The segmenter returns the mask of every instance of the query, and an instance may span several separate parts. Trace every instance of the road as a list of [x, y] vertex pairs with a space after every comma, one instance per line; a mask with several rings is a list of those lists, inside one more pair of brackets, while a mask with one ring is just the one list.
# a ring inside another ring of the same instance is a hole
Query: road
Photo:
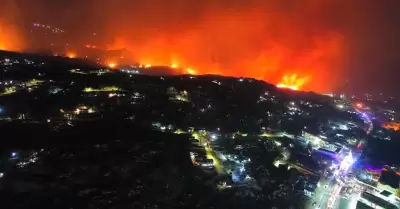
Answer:
[[341, 198], [340, 193], [343, 187], [339, 184], [334, 184], [332, 187], [332, 191], [330, 192], [329, 197], [326, 204], [326, 208], [328, 209], [332, 209], [336, 208], [338, 204], [338, 200]]
[[[332, 185], [335, 184], [332, 182], [332, 178], [329, 179], [321, 178], [320, 183], [320, 187], [317, 187], [315, 193], [315, 195], [311, 198], [310, 198], [306, 204], [306, 208], [308, 209], [312, 209], [321, 208], [321, 209], [326, 208], [327, 201], [333, 189]], [[316, 203], [315, 207], [314, 205], [313, 207], [313, 203]]]
[[[357, 203], [358, 197], [355, 192], [351, 197], [346, 197], [340, 193], [344, 187], [343, 183], [342, 185], [336, 180], [334, 176], [331, 176], [326, 179], [323, 175], [320, 181], [320, 186], [316, 190], [314, 196], [307, 201], [305, 208], [310, 209], [355, 209]], [[313, 203], [317, 203], [314, 206]]]
[[206, 156], [208, 159], [212, 159], [214, 163], [214, 166], [218, 174], [225, 174], [225, 170], [221, 162], [216, 156], [213, 150], [209, 139], [204, 135], [200, 133], [194, 132], [192, 135], [194, 138], [198, 140], [200, 145], [204, 147], [206, 152]]

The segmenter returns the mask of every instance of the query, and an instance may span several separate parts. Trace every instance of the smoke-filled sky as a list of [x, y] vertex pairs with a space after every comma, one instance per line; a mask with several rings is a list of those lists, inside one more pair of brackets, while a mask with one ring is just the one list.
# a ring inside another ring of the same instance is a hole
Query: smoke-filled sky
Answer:
[[163, 65], [174, 65], [192, 69], [198, 73], [216, 73], [225, 75], [253, 77], [278, 84], [284, 80], [295, 85], [302, 85], [302, 90], [329, 91], [346, 87], [354, 91], [385, 90], [394, 88], [397, 84], [400, 48], [398, 22], [400, 18], [398, 0], [347, 0], [175, 0], [6, 0], [2, 0], [0, 23], [0, 47], [8, 43], [8, 49], [23, 49], [28, 38], [18, 33], [18, 27], [24, 24], [39, 22], [65, 28], [72, 42], [97, 44], [110, 49], [125, 47], [132, 51], [134, 60], [144, 64]]

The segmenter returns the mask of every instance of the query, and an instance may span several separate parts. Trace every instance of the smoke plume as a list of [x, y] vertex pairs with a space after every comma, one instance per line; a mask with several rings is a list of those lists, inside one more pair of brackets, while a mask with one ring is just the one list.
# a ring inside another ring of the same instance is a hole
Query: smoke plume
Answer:
[[7, 50], [18, 51], [23, 50], [24, 44], [24, 40], [20, 30], [20, 21], [19, 10], [17, 6], [13, 0], [2, 0], [0, 8], [0, 50]]
[[[343, 73], [342, 67], [346, 59], [346, 49], [349, 39], [345, 32], [348, 15], [357, 12], [352, 10], [354, 3], [332, 0], [192, 0], [149, 0], [143, 1], [121, 0], [88, 0], [84, 1], [72, 0], [67, 1], [57, 0], [19, 0], [19, 5], [24, 5], [24, 17], [29, 19], [44, 20], [50, 24], [65, 28], [68, 32], [68, 37], [76, 42], [112, 49], [127, 48], [132, 52], [131, 61], [144, 64], [173, 66], [183, 73], [203, 74], [210, 73], [232, 76], [252, 77], [277, 84], [288, 81], [304, 90], [328, 91], [344, 82], [339, 79]], [[4, 31], [3, 26], [0, 32], [0, 41], [11, 39]], [[118, 59], [112, 61], [118, 64]]]
[[340, 8], [341, 4], [331, 1], [306, 0], [302, 1], [263, 0], [237, 1], [189, 1], [179, 0], [163, 1], [151, 0], [133, 4], [130, 0], [107, 1], [107, 10], [95, 9], [103, 15], [105, 37], [114, 37], [112, 44], [107, 45], [110, 49], [123, 47], [131, 50], [134, 55], [132, 59], [144, 64], [161, 65], [172, 65], [192, 69], [198, 74], [212, 73], [233, 76], [251, 77], [275, 83], [282, 82], [284, 76], [296, 77], [300, 81], [294, 81], [294, 85], [302, 85], [301, 88], [322, 91], [331, 89], [333, 84], [339, 83], [336, 79], [344, 56], [343, 47], [346, 41], [345, 37], [332, 19]]

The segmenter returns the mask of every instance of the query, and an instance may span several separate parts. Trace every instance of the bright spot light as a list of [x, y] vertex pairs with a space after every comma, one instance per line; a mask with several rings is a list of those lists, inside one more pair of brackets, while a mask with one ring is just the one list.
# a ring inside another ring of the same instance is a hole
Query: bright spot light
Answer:
[[146, 63], [145, 68], [149, 68], [153, 65], [150, 64], [147, 64]]
[[335, 170], [333, 173], [335, 177], [336, 176], [339, 174], [339, 170]]
[[197, 74], [197, 73], [194, 69], [190, 68], [187, 68], [186, 71], [188, 74], [193, 75]]
[[359, 102], [354, 105], [358, 108], [363, 108], [363, 104]]
[[175, 69], [179, 67], [178, 66], [177, 64], [171, 64], [171, 66], [170, 67]]
[[274, 166], [278, 168], [279, 168], [280, 162], [280, 160], [277, 160], [273, 162]]
[[310, 79], [307, 77], [299, 77], [295, 74], [290, 75], [292, 76], [285, 75], [282, 79], [280, 83], [278, 84], [277, 85], [278, 88], [287, 88], [293, 90], [298, 90]]
[[76, 114], [80, 114], [80, 109], [78, 107], [75, 111]]
[[293, 90], [298, 90], [298, 88], [294, 86], [288, 86], [284, 84], [277, 84], [279, 85], [275, 85], [279, 88], [285, 88]]
[[115, 68], [117, 66], [116, 63], [110, 63], [107, 65], [111, 68]]
[[13, 157], [15, 157], [17, 155], [16, 152], [12, 152], [11, 155]]
[[67, 55], [67, 57], [73, 59], [71, 58], [76, 58], [77, 55], [76, 54], [72, 52], [68, 52]]
[[340, 165], [340, 169], [343, 170], [348, 170], [350, 167], [354, 162], [354, 158], [352, 156], [351, 151], [343, 160]]

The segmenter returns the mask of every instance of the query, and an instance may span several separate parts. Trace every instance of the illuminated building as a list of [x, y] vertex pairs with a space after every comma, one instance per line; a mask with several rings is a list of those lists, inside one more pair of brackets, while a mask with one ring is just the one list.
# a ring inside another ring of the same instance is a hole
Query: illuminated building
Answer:
[[373, 208], [380, 209], [396, 209], [400, 208], [398, 204], [398, 198], [394, 195], [384, 190], [385, 191], [379, 192], [375, 191], [367, 192], [363, 192], [360, 197], [358, 201], [364, 204]]
[[323, 139], [318, 136], [311, 134], [307, 132], [303, 131], [302, 134], [303, 138], [312, 144], [313, 146], [320, 147], [323, 145], [324, 141]]

